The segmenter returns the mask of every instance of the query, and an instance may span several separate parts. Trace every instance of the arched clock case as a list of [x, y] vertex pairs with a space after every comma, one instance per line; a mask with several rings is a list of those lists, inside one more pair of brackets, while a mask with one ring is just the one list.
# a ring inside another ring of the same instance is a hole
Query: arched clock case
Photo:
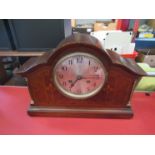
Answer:
[[43, 56], [29, 59], [24, 65], [20, 67], [16, 73], [21, 75], [27, 79], [28, 88], [32, 101], [28, 110], [28, 114], [32, 116], [46, 116], [69, 117], [96, 117], [100, 118], [104, 117], [109, 118], [129, 118], [133, 116], [133, 113], [131, 107], [130, 100], [134, 89], [141, 77], [147, 75], [133, 60], [124, 58], [110, 50], [104, 50], [99, 41], [93, 37], [85, 34], [74, 34], [61, 42], [56, 49], [46, 53]]

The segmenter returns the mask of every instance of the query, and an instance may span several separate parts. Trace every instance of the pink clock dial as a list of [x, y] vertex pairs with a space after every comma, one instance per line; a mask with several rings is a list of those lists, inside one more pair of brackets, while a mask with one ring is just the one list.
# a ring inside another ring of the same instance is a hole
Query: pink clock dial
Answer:
[[67, 55], [60, 59], [57, 63], [54, 70], [54, 76], [56, 87], [66, 96], [79, 99], [87, 98], [92, 96], [96, 94], [101, 89], [105, 82], [106, 78], [106, 72], [104, 67], [100, 60], [94, 56], [86, 53], [77, 52], [77, 53]]

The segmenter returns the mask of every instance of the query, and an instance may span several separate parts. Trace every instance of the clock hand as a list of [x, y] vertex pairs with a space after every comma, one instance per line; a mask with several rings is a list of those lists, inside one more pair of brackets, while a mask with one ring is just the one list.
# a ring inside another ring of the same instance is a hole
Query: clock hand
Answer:
[[71, 87], [71, 88], [75, 85], [77, 81], [82, 79], [82, 77], [81, 76], [77, 76], [75, 80], [72, 82]]
[[82, 79], [83, 79], [96, 78], [96, 79], [100, 78], [99, 75], [90, 75], [88, 76], [83, 76]]
[[90, 75], [85, 77], [83, 76], [78, 75], [74, 81], [72, 83], [70, 89], [73, 87], [74, 87], [74, 86], [78, 80], [87, 79], [93, 78], [97, 78], [98, 80], [99, 76], [100, 75]]
[[77, 78], [72, 82], [71, 87], [72, 88], [78, 80]]

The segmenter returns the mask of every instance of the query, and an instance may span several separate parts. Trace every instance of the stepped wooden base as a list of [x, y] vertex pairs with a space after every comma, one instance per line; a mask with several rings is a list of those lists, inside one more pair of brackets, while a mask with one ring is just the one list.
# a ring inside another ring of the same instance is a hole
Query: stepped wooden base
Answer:
[[92, 118], [131, 118], [133, 115], [133, 113], [130, 107], [122, 108], [96, 108], [92, 109], [78, 108], [69, 108], [51, 107], [34, 106], [30, 106], [29, 111], [28, 109], [28, 114], [31, 116], [43, 116], [60, 117], [75, 117]]

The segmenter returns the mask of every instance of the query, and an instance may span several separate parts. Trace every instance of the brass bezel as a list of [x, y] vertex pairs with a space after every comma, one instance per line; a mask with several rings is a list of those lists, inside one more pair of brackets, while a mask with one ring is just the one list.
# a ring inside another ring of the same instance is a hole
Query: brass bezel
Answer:
[[[73, 99], [86, 99], [91, 97], [95, 95], [101, 90], [105, 83], [107, 79], [107, 72], [102, 62], [95, 56], [91, 54], [82, 52], [76, 52], [74, 53], [68, 54], [65, 56], [64, 56], [58, 60], [54, 67], [53, 72], [54, 79], [54, 83], [59, 92], [65, 96]], [[105, 75], [105, 77], [103, 81], [102, 80], [102, 84], [93, 91], [87, 94], [80, 94], [82, 95], [76, 94], [69, 92], [60, 85], [57, 79], [56, 75], [56, 71], [57, 65], [64, 61], [65, 60], [69, 58], [75, 56], [77, 56], [80, 55], [92, 58], [93, 59], [100, 64], [102, 68]]]

